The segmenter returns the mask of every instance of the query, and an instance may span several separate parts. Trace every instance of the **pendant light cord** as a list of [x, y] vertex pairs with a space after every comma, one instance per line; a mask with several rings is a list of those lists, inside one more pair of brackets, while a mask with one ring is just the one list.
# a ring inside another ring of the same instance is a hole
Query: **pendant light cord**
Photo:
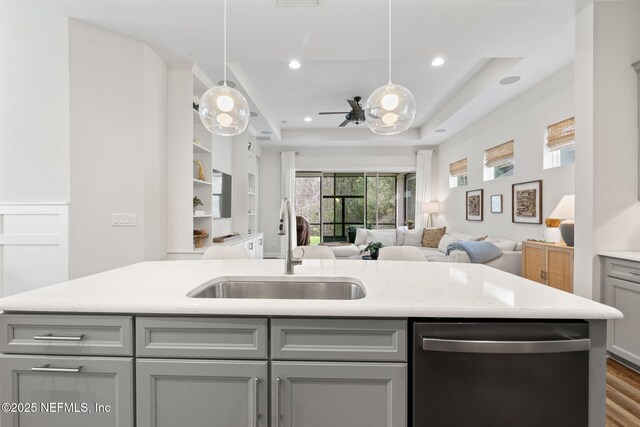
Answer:
[[223, 85], [227, 87], [227, 0], [223, 0], [223, 28], [224, 34], [223, 63], [224, 61], [223, 70]]
[[388, 71], [389, 83], [391, 83], [391, 53], [392, 49], [391, 42], [391, 0], [388, 0], [388, 34], [389, 38], [388, 43], [388, 57], [389, 55], [388, 62], [389, 60], [388, 67]]

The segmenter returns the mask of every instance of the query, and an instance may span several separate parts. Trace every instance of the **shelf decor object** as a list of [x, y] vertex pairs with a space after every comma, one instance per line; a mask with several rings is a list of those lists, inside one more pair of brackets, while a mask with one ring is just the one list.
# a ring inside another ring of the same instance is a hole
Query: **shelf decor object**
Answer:
[[423, 206], [422, 207], [423, 213], [426, 213], [428, 215], [426, 227], [429, 228], [435, 228], [435, 224], [434, 222], [433, 215], [439, 213], [439, 203], [437, 202], [426, 202], [421, 205]]
[[194, 160], [193, 163], [198, 166], [198, 175], [197, 179], [200, 181], [206, 181], [206, 179], [203, 165], [202, 164], [199, 160]]
[[206, 229], [201, 229], [203, 230], [194, 230], [193, 234], [194, 242], [194, 247], [197, 248], [202, 248], [205, 246], [205, 242], [209, 234]]
[[466, 193], [466, 220], [471, 221], [483, 221], [483, 189], [468, 191]]
[[491, 195], [491, 213], [501, 213], [503, 212], [502, 201], [503, 203], [503, 198], [502, 194], [498, 194], [500, 195]]
[[534, 181], [512, 184], [512, 222], [515, 223], [542, 224], [542, 179]]
[[201, 97], [198, 111], [203, 125], [210, 131], [215, 134], [225, 136], [232, 136], [241, 134], [247, 127], [250, 116], [250, 111], [248, 103], [246, 99], [241, 93], [227, 85], [227, 1], [224, 0], [223, 26], [224, 36], [223, 61], [224, 67], [224, 78], [221, 86], [214, 87], [206, 91]]
[[559, 226], [562, 239], [567, 246], [574, 246], [574, 229], [575, 207], [575, 195], [565, 195], [555, 208], [551, 214], [551, 218], [556, 218], [563, 219]]
[[388, 0], [388, 6], [389, 10], [388, 15], [388, 52], [389, 56], [388, 61], [388, 70], [389, 80], [387, 84], [376, 89], [369, 97], [365, 106], [365, 111], [366, 123], [375, 134], [392, 135], [401, 133], [409, 129], [414, 120], [416, 111], [415, 100], [411, 92], [403, 86], [392, 83], [391, 76], [391, 0]]

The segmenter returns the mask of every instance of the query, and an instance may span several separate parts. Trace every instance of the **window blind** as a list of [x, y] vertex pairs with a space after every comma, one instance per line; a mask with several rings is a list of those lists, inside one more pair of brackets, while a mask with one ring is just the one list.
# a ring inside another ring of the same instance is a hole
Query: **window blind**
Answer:
[[575, 140], [575, 118], [572, 117], [551, 125], [547, 127], [547, 140], [546, 145], [550, 150], [554, 150], [562, 148], [574, 142]]
[[449, 165], [450, 175], [455, 176], [465, 175], [467, 172], [467, 158], [463, 159], [455, 162]]
[[512, 140], [507, 142], [491, 148], [485, 150], [485, 165], [488, 167], [492, 167], [506, 163], [509, 160], [513, 159], [514, 155], [514, 140]]

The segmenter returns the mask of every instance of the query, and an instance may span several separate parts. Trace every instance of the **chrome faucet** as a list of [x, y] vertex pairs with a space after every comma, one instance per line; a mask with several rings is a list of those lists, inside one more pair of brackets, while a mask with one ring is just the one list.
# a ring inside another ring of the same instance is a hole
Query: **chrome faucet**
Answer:
[[282, 199], [279, 222], [278, 235], [288, 235], [287, 244], [287, 250], [285, 256], [285, 274], [290, 275], [294, 274], [294, 266], [302, 264], [302, 258], [293, 258], [294, 235], [290, 232], [291, 228], [292, 212], [290, 201], [286, 197]]

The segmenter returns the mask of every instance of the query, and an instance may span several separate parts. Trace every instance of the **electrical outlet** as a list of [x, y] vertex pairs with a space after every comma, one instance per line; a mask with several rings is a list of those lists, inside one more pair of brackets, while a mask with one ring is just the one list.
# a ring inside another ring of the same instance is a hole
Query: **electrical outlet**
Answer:
[[112, 214], [112, 219], [111, 226], [136, 226], [137, 221], [136, 214]]

